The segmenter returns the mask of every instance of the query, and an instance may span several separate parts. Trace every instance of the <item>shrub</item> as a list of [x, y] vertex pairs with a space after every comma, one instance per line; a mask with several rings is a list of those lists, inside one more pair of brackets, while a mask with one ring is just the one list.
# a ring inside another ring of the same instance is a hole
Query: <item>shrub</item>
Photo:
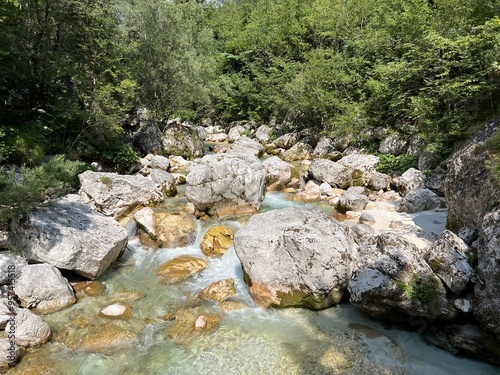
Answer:
[[383, 173], [402, 173], [411, 168], [416, 168], [418, 159], [414, 156], [409, 155], [405, 155], [395, 156], [391, 154], [383, 154], [379, 156], [379, 160], [375, 167], [376, 167], [377, 171]]
[[9, 223], [11, 219], [21, 217], [25, 215], [30, 211], [50, 199], [64, 195], [75, 190], [78, 184], [77, 175], [84, 170], [84, 164], [80, 162], [65, 160], [62, 155], [57, 155], [42, 165], [33, 168], [23, 167], [19, 170], [12, 170], [7, 172], [2, 169], [0, 173], [0, 226], [5, 226]]

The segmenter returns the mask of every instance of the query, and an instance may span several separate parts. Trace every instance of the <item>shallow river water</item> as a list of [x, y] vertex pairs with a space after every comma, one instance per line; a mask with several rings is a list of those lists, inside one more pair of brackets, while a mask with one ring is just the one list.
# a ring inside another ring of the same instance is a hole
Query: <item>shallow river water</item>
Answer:
[[[160, 264], [179, 255], [190, 254], [205, 258], [199, 247], [199, 240], [215, 221], [201, 224], [196, 243], [185, 248], [152, 250], [142, 247], [137, 238], [131, 238], [123, 257], [100, 280], [106, 286], [107, 292], [104, 296], [82, 298], [72, 307], [43, 317], [55, 331], [52, 342], [27, 354], [15, 369], [10, 370], [8, 374], [37, 374], [127, 375], [146, 374], [199, 375], [218, 374], [222, 375], [241, 374], [255, 375], [330, 374], [459, 374], [477, 375], [500, 374], [500, 369], [480, 362], [455, 356], [426, 344], [418, 333], [385, 328], [381, 324], [363, 316], [347, 303], [320, 312], [296, 308], [265, 310], [256, 306], [247, 291], [238, 259], [233, 248], [220, 259], [209, 259], [210, 267], [198, 275], [177, 284], [165, 286], [157, 277], [156, 270]], [[180, 340], [169, 338], [168, 331], [176, 322], [167, 318], [181, 309], [196, 314], [215, 314], [221, 318], [219, 327], [213, 331], [197, 333]], [[248, 307], [225, 313], [214, 303], [197, 301], [196, 296], [208, 284], [226, 278], [234, 278], [237, 295], [234, 300], [242, 302]], [[111, 320], [99, 317], [98, 313], [103, 307], [116, 302], [124, 303], [132, 309], [132, 316], [126, 320]], [[280, 194], [268, 194], [261, 211], [304, 204], [288, 201]], [[237, 231], [244, 221], [220, 221]], [[111, 337], [112, 346], [99, 346], [99, 337]], [[183, 204], [182, 198], [168, 202], [175, 205]]]

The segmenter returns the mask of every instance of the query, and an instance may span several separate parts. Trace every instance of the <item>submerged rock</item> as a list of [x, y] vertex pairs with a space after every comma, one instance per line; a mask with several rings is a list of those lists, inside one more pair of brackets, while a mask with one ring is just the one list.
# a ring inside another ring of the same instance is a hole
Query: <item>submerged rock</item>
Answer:
[[167, 335], [172, 339], [179, 342], [187, 342], [201, 332], [209, 332], [215, 330], [219, 325], [221, 320], [220, 316], [210, 313], [204, 313], [200, 314], [196, 311], [180, 310], [175, 314], [175, 322], [167, 331]]
[[350, 267], [354, 249], [353, 241], [349, 238], [347, 227], [317, 209], [285, 208], [253, 216], [245, 227], [239, 230], [235, 236], [235, 250], [241, 261], [246, 281], [249, 286], [252, 296], [258, 304], [265, 307], [274, 306], [304, 306], [317, 309], [326, 308], [339, 302], [346, 288], [351, 271]]
[[88, 278], [94, 279], [101, 275], [121, 254], [127, 243], [127, 232], [114, 220], [99, 214], [83, 203], [77, 195], [69, 195], [51, 203], [48, 208], [40, 208], [28, 214], [26, 220], [22, 222], [12, 222], [11, 227], [11, 237], [12, 245], [16, 247], [25, 258], [31, 261], [47, 263], [59, 268], [69, 270]]
[[187, 179], [186, 196], [195, 206], [199, 211], [218, 216], [236, 216], [257, 211], [264, 198], [265, 190], [265, 170], [260, 161], [253, 156], [238, 154], [228, 155], [209, 155], [195, 161], [191, 167]]
[[116, 304], [109, 305], [102, 309], [99, 313], [99, 315], [105, 318], [112, 319], [126, 319], [130, 317], [131, 315], [131, 309], [127, 306], [118, 303], [114, 303]]
[[226, 253], [227, 251], [233, 244], [234, 235], [232, 230], [230, 228], [220, 225], [213, 227], [209, 229], [205, 235], [200, 243], [201, 249], [205, 255], [219, 257]]
[[361, 246], [356, 264], [356, 268], [349, 283], [348, 289], [351, 296], [350, 302], [359, 309], [374, 318], [388, 320], [406, 319], [407, 315], [416, 316], [421, 316], [432, 319], [437, 318], [450, 319], [454, 317], [456, 313], [455, 308], [446, 300], [446, 292], [440, 280], [420, 256], [417, 248], [403, 237], [390, 233], [384, 233], [370, 239]]
[[198, 294], [198, 298], [205, 299], [213, 300], [219, 302], [223, 302], [228, 298], [236, 295], [236, 291], [234, 285], [234, 279], [226, 279], [215, 282], [211, 284], [205, 288]]
[[203, 259], [191, 256], [185, 255], [184, 256], [180, 256], [170, 260], [162, 264], [158, 269], [157, 273], [160, 278], [166, 283], [175, 283], [183, 280], [189, 277], [194, 274], [202, 271], [208, 267], [208, 263]]
[[0, 341], [0, 371], [4, 372], [5, 371], [16, 363], [20, 353], [19, 348], [16, 344], [12, 343], [10, 339], [6, 338], [2, 338]]
[[22, 269], [20, 277], [16, 281], [14, 289], [15, 293], [19, 298], [23, 307], [32, 309], [38, 313], [45, 314], [58, 311], [76, 303], [76, 298], [74, 294], [73, 289], [66, 279], [63, 277], [58, 269], [48, 264], [35, 264], [26, 266]]

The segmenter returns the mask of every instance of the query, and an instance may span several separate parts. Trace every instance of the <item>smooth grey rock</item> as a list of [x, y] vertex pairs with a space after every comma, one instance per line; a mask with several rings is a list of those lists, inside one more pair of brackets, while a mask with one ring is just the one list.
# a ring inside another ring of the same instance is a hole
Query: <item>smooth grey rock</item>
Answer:
[[383, 173], [377, 172], [369, 172], [366, 177], [366, 186], [370, 189], [378, 191], [381, 190], [388, 190], [391, 182], [391, 177], [388, 175]]
[[228, 135], [228, 139], [230, 142], [234, 142], [242, 136], [246, 131], [246, 129], [242, 126], [240, 125], [236, 125], [229, 130]]
[[355, 241], [358, 245], [361, 245], [366, 241], [375, 235], [375, 231], [371, 226], [364, 223], [359, 223], [354, 225], [350, 228], [350, 232]]
[[371, 225], [375, 224], [375, 218], [371, 214], [367, 212], [363, 212], [359, 218], [358, 220], [360, 224], [367, 224]]
[[407, 193], [413, 190], [422, 189], [426, 188], [425, 187], [426, 176], [420, 171], [414, 168], [411, 168], [406, 171], [399, 177], [393, 179], [393, 183], [396, 187], [397, 191], [404, 197]]
[[292, 171], [293, 165], [290, 164], [282, 160], [277, 156], [273, 156], [263, 161], [263, 165], [266, 171], [266, 182], [267, 190], [272, 191], [282, 190], [284, 188], [288, 186], [291, 181], [292, 177]]
[[330, 160], [324, 159], [316, 159], [310, 164], [308, 171], [311, 176], [318, 181], [323, 182], [327, 182], [330, 186], [344, 189], [349, 187], [352, 182], [352, 170], [341, 165], [336, 162]]
[[254, 138], [260, 142], [261, 144], [265, 144], [269, 143], [270, 137], [271, 132], [272, 134], [272, 128], [266, 125], [261, 125], [253, 134], [253, 138]]
[[58, 269], [48, 264], [35, 264], [26, 266], [22, 269], [21, 274], [14, 287], [15, 294], [19, 297], [22, 307], [29, 308], [40, 314], [45, 314], [61, 310], [75, 303], [76, 299], [72, 288], [67, 279], [63, 277]]
[[152, 169], [147, 177], [155, 184], [156, 188], [162, 192], [165, 197], [170, 197], [175, 196], [177, 190], [175, 184], [175, 179], [172, 174], [161, 169]]
[[187, 179], [186, 196], [195, 206], [198, 210], [207, 212], [211, 215], [219, 215], [225, 212], [229, 215], [245, 212], [253, 212], [258, 210], [264, 197], [266, 172], [261, 162], [254, 156], [239, 154], [228, 154], [226, 155], [208, 155], [195, 161], [191, 167]]
[[235, 250], [242, 264], [246, 281], [250, 288], [250, 292], [257, 303], [263, 306], [304, 306], [317, 309], [325, 308], [340, 302], [351, 273], [351, 261], [355, 251], [354, 244], [349, 236], [347, 227], [317, 209], [295, 208], [284, 208], [252, 216], [247, 225], [236, 233], [234, 241]]
[[27, 260], [47, 263], [59, 268], [69, 270], [88, 278], [94, 279], [101, 275], [119, 257], [127, 243], [127, 232], [114, 220], [98, 213], [83, 203], [78, 195], [69, 195], [51, 203], [49, 207], [37, 209], [28, 214], [26, 220], [22, 222], [15, 222], [11, 223], [12, 242]]
[[182, 125], [177, 122], [173, 122], [167, 125], [162, 135], [162, 143], [164, 151], [164, 155], [174, 155], [181, 156], [187, 159], [191, 160], [195, 158], [203, 156], [203, 141], [194, 127]]
[[403, 237], [392, 233], [383, 233], [371, 238], [360, 247], [354, 272], [349, 283], [348, 289], [351, 296], [351, 303], [365, 313], [375, 318], [389, 320], [407, 319], [407, 315], [433, 318], [452, 319], [456, 314], [455, 308], [446, 300], [446, 292], [440, 280], [419, 254], [419, 250]]
[[217, 133], [213, 134], [208, 134], [205, 140], [207, 142], [222, 143], [227, 141], [229, 136], [224, 133]]
[[79, 192], [86, 203], [97, 211], [107, 216], [119, 217], [138, 205], [149, 205], [153, 203], [162, 201], [164, 197], [161, 191], [156, 187], [155, 183], [139, 174], [135, 175], [119, 175], [114, 173], [110, 173], [86, 171], [78, 176], [81, 186]]
[[339, 200], [336, 206], [336, 209], [342, 212], [351, 211], [362, 211], [366, 206], [369, 202], [369, 198], [366, 195], [353, 193], [347, 191], [339, 197]]
[[259, 156], [263, 154], [264, 146], [258, 142], [245, 136], [242, 136], [236, 140], [232, 146], [229, 152], [231, 154], [244, 154], [254, 156]]
[[441, 279], [445, 284], [455, 295], [460, 296], [465, 289], [473, 274], [473, 270], [468, 261], [468, 255], [471, 251], [465, 242], [452, 232], [446, 229], [440, 236], [430, 247], [427, 251], [425, 259], [432, 269]]
[[165, 171], [169, 171], [168, 170], [170, 166], [170, 162], [168, 158], [160, 155], [154, 155], [150, 154], [145, 157], [145, 159], [150, 161], [148, 166], [153, 169], [160, 169]]
[[406, 194], [406, 195], [401, 201], [397, 211], [402, 212], [412, 213], [444, 207], [444, 201], [435, 193], [428, 189], [423, 189], [412, 190]]
[[321, 184], [318, 182], [314, 180], [309, 180], [306, 184], [298, 194], [299, 198], [306, 201], [311, 201], [320, 200], [321, 198], [321, 192], [320, 188]]
[[17, 345], [23, 347], [34, 347], [39, 346], [49, 341], [52, 333], [49, 325], [43, 321], [40, 317], [36, 315], [27, 309], [18, 309], [15, 318], [14, 322], [9, 321], [6, 327], [6, 332], [10, 331], [12, 325], [12, 330], [15, 331], [15, 338], [14, 340]]
[[276, 139], [273, 143], [278, 147], [284, 149], [289, 149], [293, 147], [299, 140], [299, 136], [298, 133], [286, 133]]
[[337, 162], [344, 167], [349, 168], [353, 170], [358, 170], [364, 173], [364, 174], [369, 173], [376, 172], [375, 165], [379, 162], [379, 157], [374, 155], [355, 153], [345, 156]]
[[328, 198], [333, 196], [333, 188], [326, 182], [322, 182], [319, 188], [321, 198]]
[[477, 274], [480, 281], [476, 283], [474, 292], [475, 298], [474, 312], [475, 316], [484, 328], [492, 332], [500, 339], [500, 209], [486, 215], [483, 221], [482, 234], [478, 248], [478, 257]]

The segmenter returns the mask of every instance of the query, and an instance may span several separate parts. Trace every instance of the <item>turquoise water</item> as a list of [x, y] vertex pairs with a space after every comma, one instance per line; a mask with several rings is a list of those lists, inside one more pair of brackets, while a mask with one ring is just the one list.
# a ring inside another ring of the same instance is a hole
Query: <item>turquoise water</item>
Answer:
[[[254, 304], [243, 281], [241, 267], [233, 248], [219, 259], [210, 259], [204, 256], [199, 247], [202, 236], [212, 225], [222, 223], [237, 231], [243, 224], [237, 221], [213, 221], [201, 225], [196, 243], [185, 248], [152, 250], [142, 247], [136, 238], [132, 238], [124, 255], [100, 280], [107, 288], [106, 296], [84, 297], [74, 306], [44, 317], [55, 333], [53, 342], [31, 352], [8, 374], [80, 374], [84, 375], [135, 374], [222, 374], [274, 375], [303, 374], [456, 374], [484, 375], [500, 373], [500, 369], [483, 363], [454, 356], [424, 343], [419, 334], [392, 329], [388, 331], [380, 324], [359, 314], [351, 305], [345, 304], [321, 311], [311, 311], [297, 308], [264, 310]], [[180, 283], [167, 286], [161, 283], [156, 274], [158, 266], [168, 260], [183, 254], [195, 255], [207, 259], [211, 265], [205, 271]], [[174, 314], [180, 310], [185, 310], [193, 314], [213, 314], [220, 317], [220, 326], [213, 331], [197, 333], [182, 340], [170, 338], [168, 333], [176, 320], [166, 320], [164, 316]], [[199, 301], [195, 296], [210, 283], [226, 278], [234, 278], [237, 295], [234, 300], [244, 303], [246, 307], [239, 311], [223, 312], [215, 302]], [[126, 320], [108, 320], [97, 315], [103, 307], [116, 302], [125, 304], [132, 309], [132, 316]], [[88, 337], [98, 336], [111, 327], [113, 334], [127, 332], [122, 338], [107, 346], [89, 348]], [[304, 205], [301, 203], [288, 201], [283, 194], [268, 194], [261, 210]]]

